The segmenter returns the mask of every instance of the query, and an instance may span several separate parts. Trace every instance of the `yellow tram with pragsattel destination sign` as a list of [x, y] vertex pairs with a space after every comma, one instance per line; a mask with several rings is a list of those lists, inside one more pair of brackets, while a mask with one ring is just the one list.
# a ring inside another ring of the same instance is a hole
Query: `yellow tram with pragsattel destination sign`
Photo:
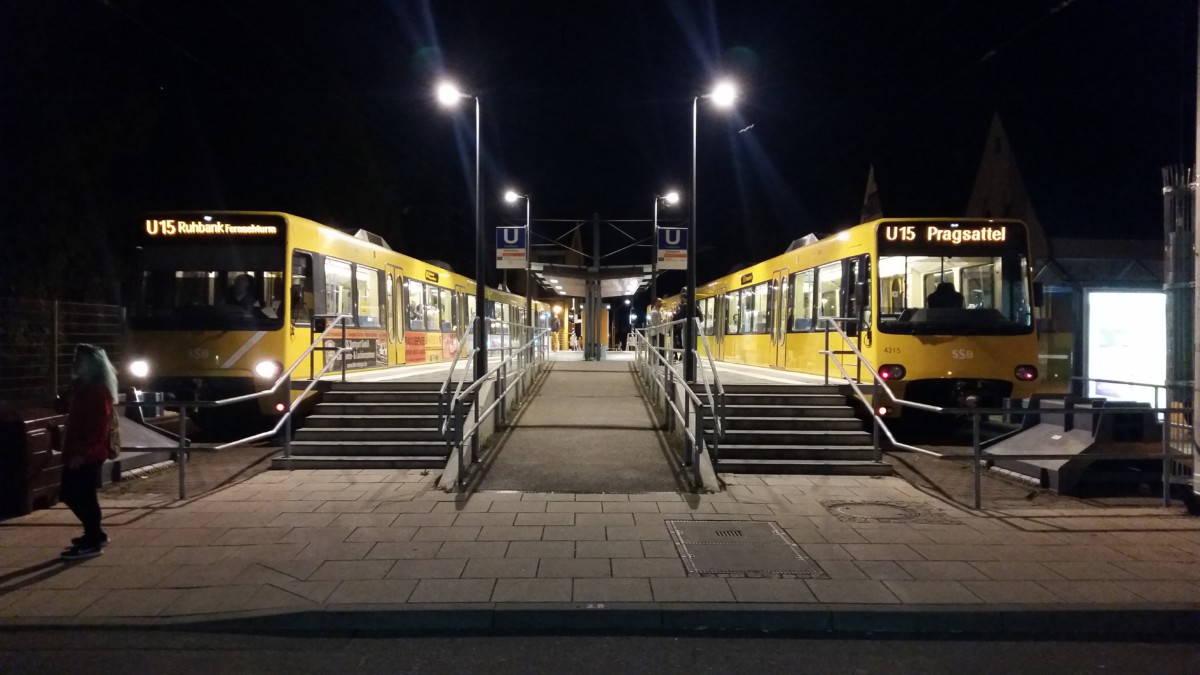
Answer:
[[[897, 397], [942, 406], [999, 406], [1004, 398], [1030, 396], [1037, 380], [1037, 342], [1032, 310], [1040, 290], [1033, 284], [1025, 225], [1019, 221], [970, 219], [880, 219], [810, 243], [696, 288], [697, 308], [714, 358], [729, 362], [771, 367], [821, 375], [826, 372], [826, 319], [836, 318]], [[852, 376], [856, 373], [856, 356], [840, 356]], [[846, 350], [836, 332], [828, 348]], [[831, 377], [841, 374], [830, 365]]]

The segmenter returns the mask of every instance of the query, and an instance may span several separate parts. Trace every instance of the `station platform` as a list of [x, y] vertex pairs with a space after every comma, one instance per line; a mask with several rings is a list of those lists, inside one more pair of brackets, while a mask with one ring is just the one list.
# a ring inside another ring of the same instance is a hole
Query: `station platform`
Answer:
[[[140, 493], [115, 485], [101, 495], [110, 544], [100, 557], [65, 565], [57, 556], [79, 527], [73, 515], [61, 506], [0, 523], [0, 626], [12, 629], [72, 626], [145, 629], [383, 635], [410, 632], [488, 633], [766, 631], [853, 636], [877, 634], [1193, 639], [1200, 637], [1200, 530], [1182, 507], [1101, 507], [1083, 500], [1056, 501], [1051, 507], [1015, 502], [976, 511], [901, 477], [723, 473], [724, 490], [702, 495], [684, 487], [644, 405], [625, 354], [594, 363], [568, 352], [557, 355], [539, 390], [506, 431], [519, 453], [496, 452], [471, 491], [455, 494], [436, 487], [441, 471], [426, 469], [239, 470], [190, 499], [178, 500], [167, 491]], [[775, 371], [725, 365], [730, 382], [797, 378]], [[589, 482], [634, 461], [646, 463], [611, 486]], [[412, 368], [389, 376], [443, 379], [447, 366]]]
[[[111, 544], [97, 559], [61, 564], [57, 554], [79, 527], [70, 512], [61, 506], [0, 523], [0, 625], [11, 630], [66, 626], [211, 631], [386, 634], [415, 631], [486, 633], [589, 631], [644, 633], [712, 630], [801, 632], [849, 636], [884, 633], [939, 636], [1143, 638], [1185, 640], [1200, 637], [1200, 531], [1182, 509], [1067, 507], [968, 511], [893, 477], [729, 476], [726, 491], [708, 496], [676, 491], [599, 494], [483, 490], [466, 496], [434, 489], [434, 472], [376, 470], [268, 471], [189, 500], [105, 493], [102, 503]], [[741, 540], [722, 572], [694, 571], [705, 546], [680, 540], [681, 525], [752, 534], [764, 525], [787, 536], [779, 542]], [[780, 572], [779, 551], [792, 545], [809, 565]]]

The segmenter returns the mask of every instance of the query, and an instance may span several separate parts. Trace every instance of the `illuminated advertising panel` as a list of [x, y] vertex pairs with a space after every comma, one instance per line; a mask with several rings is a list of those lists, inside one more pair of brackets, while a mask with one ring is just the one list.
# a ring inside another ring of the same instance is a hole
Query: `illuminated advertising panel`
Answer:
[[1166, 378], [1166, 297], [1163, 292], [1089, 291], [1087, 295], [1086, 360], [1086, 375], [1089, 379], [1089, 395], [1124, 401], [1142, 402], [1158, 407], [1166, 405], [1161, 388], [1157, 390], [1151, 385], [1164, 385]]

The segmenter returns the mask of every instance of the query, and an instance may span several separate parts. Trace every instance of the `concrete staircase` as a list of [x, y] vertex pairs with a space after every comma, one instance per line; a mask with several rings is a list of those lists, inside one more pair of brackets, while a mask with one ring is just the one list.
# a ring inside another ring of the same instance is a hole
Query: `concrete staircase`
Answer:
[[[434, 382], [347, 382], [334, 384], [303, 422], [303, 427], [295, 432], [291, 447], [290, 467], [310, 469], [351, 468], [442, 469], [447, 461], [448, 449], [439, 429], [438, 392], [442, 384]], [[288, 468], [288, 461], [281, 456], [273, 459], [272, 468]]]
[[[866, 475], [891, 475], [892, 469], [887, 463], [875, 462], [872, 436], [866, 424], [856, 417], [853, 407], [837, 385], [725, 385], [726, 411], [725, 437], [719, 444], [719, 462], [716, 467], [718, 472], [741, 473]], [[710, 436], [713, 430], [713, 420], [705, 419], [705, 427]], [[702, 388], [696, 392], [704, 400]]]

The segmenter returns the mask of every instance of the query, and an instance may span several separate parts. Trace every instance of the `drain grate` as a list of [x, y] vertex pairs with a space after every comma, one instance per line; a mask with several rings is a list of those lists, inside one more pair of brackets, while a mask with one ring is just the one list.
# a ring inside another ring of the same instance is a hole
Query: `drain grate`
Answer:
[[935, 524], [959, 524], [959, 522], [945, 514], [924, 504], [876, 501], [820, 500], [821, 505], [841, 521], [857, 523], [880, 522]]
[[813, 561], [805, 557], [799, 547], [774, 522], [756, 521], [665, 521], [689, 574], [699, 575], [752, 576], [779, 576], [813, 578], [822, 578], [827, 576]]

